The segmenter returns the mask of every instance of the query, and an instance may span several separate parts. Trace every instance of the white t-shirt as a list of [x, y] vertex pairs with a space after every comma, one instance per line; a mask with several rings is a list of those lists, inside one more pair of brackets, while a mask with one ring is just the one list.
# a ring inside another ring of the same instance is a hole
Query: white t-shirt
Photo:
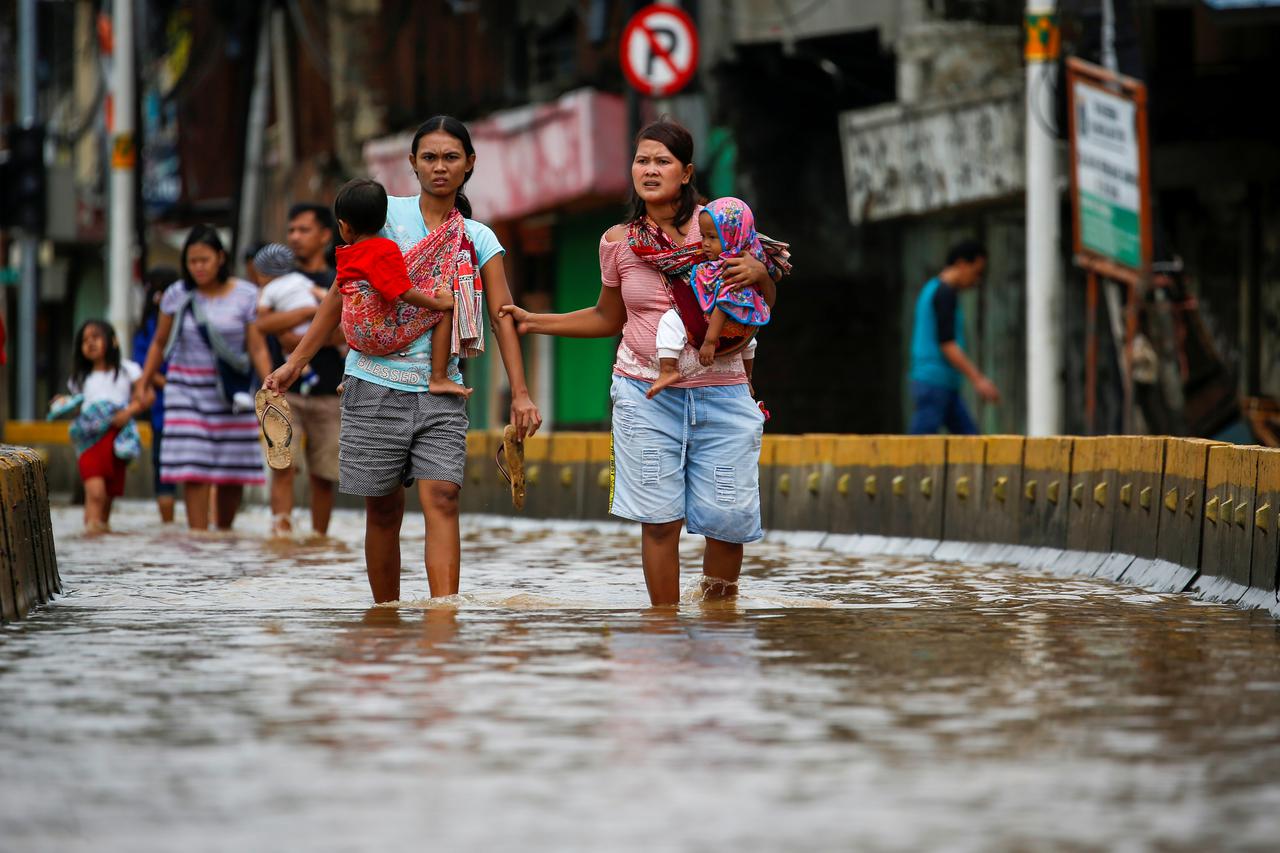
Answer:
[[[285, 312], [305, 308], [318, 306], [320, 302], [315, 293], [316, 284], [300, 272], [290, 272], [273, 280], [263, 287], [259, 299], [259, 309], [265, 309], [277, 312]], [[303, 335], [309, 327], [310, 320], [296, 325], [293, 330], [297, 335]]]
[[91, 371], [85, 379], [82, 388], [73, 380], [68, 380], [67, 387], [71, 394], [83, 394], [82, 408], [103, 400], [125, 407], [131, 400], [133, 383], [141, 376], [141, 368], [136, 362], [129, 360], [122, 360], [119, 371], [111, 369]]

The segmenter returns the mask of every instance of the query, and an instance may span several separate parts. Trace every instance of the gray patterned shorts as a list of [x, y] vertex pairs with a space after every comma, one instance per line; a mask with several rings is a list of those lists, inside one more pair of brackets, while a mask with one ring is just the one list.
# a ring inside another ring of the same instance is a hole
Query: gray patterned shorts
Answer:
[[469, 422], [464, 397], [404, 391], [348, 376], [343, 394], [339, 457], [339, 490], [345, 494], [372, 497], [389, 495], [398, 487], [410, 485], [414, 480], [441, 480], [462, 486], [466, 453], [466, 439]]

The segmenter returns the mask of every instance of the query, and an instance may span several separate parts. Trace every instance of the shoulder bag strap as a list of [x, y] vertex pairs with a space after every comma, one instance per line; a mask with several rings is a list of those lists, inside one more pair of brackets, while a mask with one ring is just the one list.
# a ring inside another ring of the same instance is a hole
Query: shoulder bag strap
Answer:
[[190, 303], [193, 316], [200, 329], [201, 333], [209, 344], [216, 356], [224, 361], [239, 373], [247, 373], [250, 368], [250, 361], [247, 352], [235, 352], [227, 344], [216, 328], [209, 323], [201, 305], [193, 296]]
[[189, 291], [185, 294], [184, 299], [179, 308], [174, 314], [174, 324], [164, 351], [163, 362], [167, 363], [177, 345], [186, 313], [191, 307], [194, 300], [194, 292]]

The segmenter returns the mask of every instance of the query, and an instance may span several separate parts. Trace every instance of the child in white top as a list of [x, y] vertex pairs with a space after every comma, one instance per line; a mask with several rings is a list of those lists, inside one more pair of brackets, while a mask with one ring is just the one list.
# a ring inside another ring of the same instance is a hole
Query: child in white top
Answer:
[[[73, 395], [81, 396], [79, 426], [90, 424], [89, 428], [102, 435], [88, 448], [79, 448], [78, 466], [85, 488], [84, 522], [88, 532], [108, 531], [113, 499], [123, 495], [128, 459], [117, 454], [117, 437], [124, 430], [134, 431], [131, 420], [146, 408], [133, 397], [133, 384], [141, 375], [141, 367], [135, 362], [122, 358], [118, 341], [111, 325], [102, 320], [90, 320], [81, 327], [76, 337], [73, 372], [67, 383], [67, 389]], [[74, 408], [74, 401], [58, 396], [51, 404], [55, 412]]]
[[[323, 301], [326, 291], [318, 287], [306, 276], [296, 269], [294, 254], [288, 247], [278, 243], [270, 243], [259, 250], [254, 257], [254, 267], [267, 283], [262, 287], [259, 298], [259, 309], [280, 312], [316, 307]], [[311, 324], [309, 320], [294, 326], [293, 333], [303, 336]]]

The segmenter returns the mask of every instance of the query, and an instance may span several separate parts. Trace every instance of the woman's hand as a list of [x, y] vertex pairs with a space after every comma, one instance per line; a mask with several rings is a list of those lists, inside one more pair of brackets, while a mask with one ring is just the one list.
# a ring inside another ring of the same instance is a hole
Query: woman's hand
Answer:
[[298, 379], [301, 375], [303, 368], [302, 364], [296, 362], [291, 358], [285, 362], [282, 366], [271, 373], [263, 381], [263, 386], [272, 392], [278, 395], [285, 393]]
[[534, 315], [530, 312], [515, 305], [509, 304], [501, 307], [498, 313], [498, 319], [510, 316], [515, 324], [517, 332], [521, 335], [526, 335], [533, 331], [531, 319]]
[[542, 422], [540, 414], [527, 391], [523, 391], [513, 395], [511, 407], [511, 424], [515, 426], [521, 440], [536, 433]]
[[724, 281], [728, 292], [733, 292], [749, 286], [763, 289], [768, 283], [772, 283], [767, 267], [751, 254], [727, 259], [725, 265]]
[[116, 429], [122, 429], [128, 423], [132, 416], [130, 411], [127, 407], [119, 410], [113, 415], [110, 421], [110, 426]]
[[154, 406], [156, 398], [156, 392], [153, 384], [135, 386], [134, 390], [133, 399], [139, 407], [140, 412], [151, 408]]

